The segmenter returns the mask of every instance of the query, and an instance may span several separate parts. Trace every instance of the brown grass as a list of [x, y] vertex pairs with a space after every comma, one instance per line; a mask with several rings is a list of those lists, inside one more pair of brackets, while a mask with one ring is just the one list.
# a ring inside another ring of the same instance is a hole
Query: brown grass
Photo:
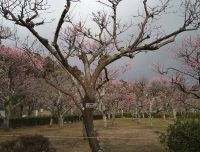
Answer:
[[[173, 121], [166, 120], [154, 119], [152, 128], [148, 119], [142, 119], [138, 124], [138, 121], [133, 121], [130, 119], [116, 119], [115, 125], [111, 125], [110, 122], [107, 129], [103, 128], [103, 122], [99, 120], [100, 121], [95, 121], [95, 127], [97, 128], [100, 137], [106, 137], [104, 138], [100, 138], [101, 144], [106, 152], [159, 152], [163, 151], [162, 147], [159, 142], [158, 136], [158, 132], [163, 132], [166, 128]], [[4, 132], [3, 130], [0, 130], [0, 142], [8, 140], [15, 138], [14, 136], [22, 135], [35, 134], [43, 135], [49, 137], [51, 142], [57, 150], [57, 152], [90, 152], [87, 140], [82, 140], [81, 124], [80, 122], [76, 122], [78, 123], [66, 124], [63, 129], [61, 129], [55, 125], [51, 128], [47, 126], [41, 126], [32, 128], [28, 128], [12, 129], [8, 132]]]

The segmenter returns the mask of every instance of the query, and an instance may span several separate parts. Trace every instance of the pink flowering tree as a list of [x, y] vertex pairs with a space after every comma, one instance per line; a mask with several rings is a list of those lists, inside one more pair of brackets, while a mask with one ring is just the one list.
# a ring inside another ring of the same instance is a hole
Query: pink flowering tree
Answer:
[[[51, 112], [52, 116], [53, 117], [58, 119], [58, 122], [61, 128], [63, 128], [63, 123], [64, 115], [70, 111], [71, 110], [77, 111], [78, 108], [79, 112], [82, 108], [80, 102], [80, 98], [78, 94], [77, 96], [77, 92], [78, 92], [74, 86], [73, 81], [72, 82], [70, 76], [66, 74], [63, 68], [59, 65], [55, 63], [51, 60], [47, 58], [45, 62], [45, 64], [44, 68], [45, 72], [43, 72], [43, 80], [41, 88], [43, 97], [42, 96], [43, 102], [43, 107]], [[51, 118], [50, 126], [52, 125], [53, 121], [53, 119], [52, 120]], [[55, 65], [50, 65], [53, 64]]]
[[105, 111], [108, 115], [108, 116], [110, 120], [110, 115], [112, 115], [112, 119], [114, 123], [115, 115], [116, 114], [118, 109], [119, 109], [119, 104], [120, 100], [119, 96], [120, 96], [118, 89], [119, 90], [121, 89], [119, 83], [121, 82], [115, 81], [116, 82], [111, 81], [106, 84], [107, 86], [105, 88], [105, 93], [102, 99], [103, 103], [105, 107]]
[[67, 114], [72, 108], [73, 110], [75, 105], [69, 96], [67, 96], [56, 89], [55, 88], [51, 88], [51, 89], [52, 90], [48, 89], [48, 93], [46, 93], [43, 105], [43, 107], [51, 112], [52, 116], [52, 118], [50, 122], [50, 127], [53, 123], [53, 118], [57, 118], [58, 119], [58, 123], [61, 129], [62, 127], [63, 129], [64, 122], [64, 118], [65, 114]]
[[[35, 74], [36, 68], [41, 69], [40, 59], [37, 56], [29, 54], [26, 52], [22, 50], [13, 48], [6, 47], [2, 45], [0, 47], [0, 84], [1, 82], [0, 88], [1, 104], [2, 102], [5, 112], [4, 124], [7, 129], [9, 128], [9, 120], [11, 115], [11, 111], [18, 105], [19, 105], [22, 100], [23, 97], [24, 99], [24, 92], [23, 90], [33, 82], [30, 81], [33, 81], [33, 77], [35, 77], [36, 72]], [[30, 55], [34, 57], [30, 61]]]
[[[133, 93], [133, 92], [132, 88], [133, 89], [135, 84], [134, 83], [122, 81], [123, 93], [123, 99], [120, 105], [122, 110], [123, 110], [122, 112], [121, 110], [122, 116], [123, 117], [123, 111], [129, 112], [133, 113], [131, 112], [135, 111], [132, 109], [135, 109], [135, 105], [137, 105], [135, 103], [137, 102], [136, 97], [137, 97], [135, 93]], [[133, 117], [133, 114], [132, 115]]]
[[42, 98], [43, 96], [42, 87], [43, 89], [42, 82], [43, 80], [41, 78], [35, 77], [30, 77], [25, 81], [27, 82], [23, 85], [23, 89], [21, 89], [21, 94], [23, 95], [23, 99], [19, 104], [18, 108], [16, 109], [15, 116], [17, 115], [21, 116], [23, 115], [30, 116], [34, 114], [33, 112], [39, 110], [41, 108], [43, 108]]
[[168, 105], [168, 100], [169, 94], [168, 96], [169, 90], [169, 84], [167, 80], [162, 77], [153, 77], [155, 78], [151, 78], [149, 82], [147, 95], [149, 108], [149, 115], [151, 120], [152, 118], [152, 112], [157, 113], [163, 112], [163, 117], [165, 120], [165, 115]]
[[142, 114], [143, 119], [144, 117], [145, 110], [144, 112], [145, 106], [145, 100], [147, 92], [147, 83], [148, 83], [146, 79], [145, 78], [141, 78], [143, 79], [137, 80], [136, 83], [135, 81], [133, 86], [131, 90], [131, 91], [135, 96], [136, 97], [135, 102], [135, 106], [134, 106], [135, 108], [134, 113], [136, 119], [137, 117], [138, 121], [141, 116], [140, 115]]
[[150, 93], [154, 99], [154, 108], [157, 112], [161, 112], [163, 113], [163, 117], [165, 120], [165, 116], [166, 112], [172, 112], [174, 120], [176, 120], [177, 119], [176, 114], [177, 116], [177, 112], [183, 112], [186, 107], [190, 107], [191, 109], [191, 104], [186, 104], [186, 100], [188, 99], [188, 95], [181, 91], [178, 86], [171, 82], [175, 81], [181, 83], [179, 84], [183, 84], [184, 80], [181, 76], [177, 74], [177, 75], [171, 77], [171, 79], [166, 79], [166, 78], [162, 76], [157, 78], [152, 81], [150, 86], [149, 89]]
[[123, 112], [125, 111], [129, 111], [132, 104], [135, 96], [134, 95], [131, 91], [130, 93], [130, 87], [131, 85], [127, 82], [120, 80], [111, 80], [102, 87], [103, 92], [100, 92], [99, 104], [99, 108], [98, 108], [101, 112], [103, 116], [104, 123], [104, 127], [107, 127], [107, 117], [112, 120], [112, 124], [114, 124], [115, 118], [116, 113], [121, 113], [121, 114], [123, 118]]
[[[176, 50], [176, 52], [175, 56], [177, 60], [179, 60], [181, 64], [180, 68], [169, 67], [169, 68], [162, 67], [161, 65], [155, 65], [155, 69], [161, 74], [163, 75], [167, 75], [171, 79], [171, 83], [178, 86], [181, 91], [187, 94], [193, 95], [196, 98], [200, 98], [200, 72], [200, 36], [195, 37], [197, 38], [192, 38], [186, 39], [182, 42], [182, 46], [180, 49]], [[187, 83], [187, 81], [193, 82], [192, 83], [192, 85]]]
[[[91, 28], [87, 28], [85, 22], [75, 22], [70, 15], [69, 11], [72, 3], [79, 0], [67, 0], [63, 6], [63, 10], [54, 33], [53, 42], [44, 37], [35, 28], [46, 23], [41, 17], [48, 8], [47, 2], [43, 0], [7, 0], [1, 2], [0, 12], [5, 19], [12, 21], [18, 25], [28, 29], [46, 48], [66, 70], [73, 78], [78, 83], [76, 83], [83, 91], [82, 105], [84, 109], [82, 112], [87, 136], [93, 138], [88, 138], [89, 144], [92, 151], [93, 152], [103, 151], [96, 137], [97, 135], [94, 129], [93, 118], [93, 113], [94, 109], [85, 107], [87, 102], [92, 104], [96, 102], [96, 93], [98, 89], [102, 84], [97, 83], [102, 73], [106, 75], [105, 76], [102, 82], [104, 83], [108, 80], [106, 74], [106, 69], [111, 63], [124, 57], [132, 58], [137, 54], [143, 52], [147, 52], [156, 50], [174, 41], [178, 34], [185, 32], [198, 29], [200, 25], [199, 23], [200, 13], [200, 1], [196, 0], [192, 1], [184, 0], [181, 4], [183, 19], [183, 24], [169, 32], [164, 33], [159, 31], [167, 31], [161, 27], [157, 21], [170, 12], [171, 7], [170, 0], [159, 1], [156, 5], [151, 5], [148, 0], [143, 0], [143, 7], [139, 14], [136, 14], [138, 23], [137, 26], [120, 22], [118, 10], [119, 4], [123, 4], [121, 0], [98, 0], [98, 2], [111, 11], [100, 11], [93, 13], [91, 21], [93, 23], [96, 30], [91, 30]], [[122, 43], [121, 36], [127, 32], [130, 37]], [[75, 65], [70, 62], [75, 59], [80, 62]], [[61, 33], [61, 27], [65, 27], [66, 30]]]
[[169, 103], [170, 105], [172, 110], [173, 118], [175, 121], [177, 118], [177, 112], [181, 112], [179, 111], [183, 108], [183, 104], [186, 99], [187, 99], [187, 95], [182, 92], [178, 89], [176, 88], [172, 88], [173, 93], [172, 91], [171, 101], [170, 99]]
[[23, 85], [17, 86], [16, 86], [15, 90], [14, 88], [16, 96], [18, 96], [21, 98], [16, 98], [12, 103], [11, 118], [12, 116], [17, 117], [29, 116], [33, 115], [34, 110], [38, 109], [40, 106], [40, 101], [39, 99], [41, 95], [40, 91], [41, 91], [39, 87], [38, 89], [39, 84], [38, 79], [34, 78], [33, 80], [31, 77], [23, 77], [24, 79]]

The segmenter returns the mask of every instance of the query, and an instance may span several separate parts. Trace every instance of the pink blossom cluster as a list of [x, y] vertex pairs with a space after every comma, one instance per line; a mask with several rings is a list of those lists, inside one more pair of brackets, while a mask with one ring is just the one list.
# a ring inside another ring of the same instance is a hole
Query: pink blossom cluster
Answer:
[[12, 59], [16, 60], [15, 59], [23, 61], [21, 60], [23, 60], [29, 64], [27, 65], [37, 68], [38, 70], [42, 70], [43, 68], [43, 58], [39, 55], [31, 52], [16, 48], [9, 47], [2, 45], [0, 45], [0, 57]]
[[183, 65], [198, 69], [200, 68], [200, 36], [199, 36], [194, 39], [187, 39], [182, 42], [182, 46], [178, 51], [177, 49], [176, 54], [175, 56], [180, 59], [181, 59], [181, 60], [183, 64]]

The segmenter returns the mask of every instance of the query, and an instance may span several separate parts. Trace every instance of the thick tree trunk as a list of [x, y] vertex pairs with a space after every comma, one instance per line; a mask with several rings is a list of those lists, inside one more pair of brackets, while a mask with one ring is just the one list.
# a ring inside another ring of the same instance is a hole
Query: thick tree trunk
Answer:
[[152, 109], [154, 98], [150, 101], [149, 113], [150, 111], [149, 121], [150, 119], [150, 125], [153, 126], [152, 118], [153, 120], [152, 113]]
[[82, 122], [82, 133], [84, 138], [82, 139], [86, 140], [87, 139], [87, 135], [85, 127], [83, 120], [81, 120]]
[[53, 118], [50, 119], [49, 127], [52, 127], [53, 123]]
[[135, 114], [136, 118], [138, 118], [138, 109], [136, 105], [136, 111], [135, 109], [136, 113]]
[[9, 130], [10, 126], [10, 119], [11, 113], [11, 109], [10, 105], [11, 107], [10, 102], [9, 104], [5, 106], [5, 115], [4, 122], [3, 120], [5, 130]]
[[112, 114], [112, 125], [114, 125], [115, 121], [115, 111], [113, 111]]
[[10, 118], [7, 114], [7, 116], [5, 116], [4, 121], [4, 126], [5, 130], [9, 130], [10, 126], [10, 122], [9, 124], [10, 120]]
[[136, 119], [139, 124], [140, 121], [140, 111], [138, 107], [136, 105]]
[[150, 119], [149, 117], [150, 122], [150, 126], [153, 126], [153, 121], [152, 123], [153, 118], [151, 113], [150, 115]]
[[28, 107], [28, 114], [27, 112], [28, 117], [30, 117], [32, 113], [32, 109], [30, 105]]
[[96, 130], [94, 130], [93, 117], [93, 109], [91, 109], [85, 108], [84, 112], [83, 113], [83, 119], [87, 135], [91, 151], [94, 152], [103, 152], [103, 151], [100, 147], [99, 142], [97, 138], [97, 134], [98, 135]]
[[144, 112], [142, 112], [142, 117], [144, 120], [145, 117]]
[[124, 113], [123, 109], [121, 109], [121, 113], [122, 119], [124, 117]]
[[23, 115], [23, 112], [24, 106], [22, 105], [20, 105], [20, 117], [24, 116]]
[[111, 114], [109, 113], [107, 113], [108, 117], [108, 120], [110, 120], [111, 116]]
[[83, 114], [83, 120], [85, 127], [86, 132], [88, 139], [89, 145], [92, 152], [103, 152], [103, 151], [100, 146], [99, 141], [97, 138], [98, 135], [97, 130], [94, 129], [93, 118], [93, 108], [90, 107], [86, 107], [86, 103], [95, 103], [95, 98], [90, 97], [90, 98], [86, 96], [85, 97], [83, 101], [83, 106], [85, 107], [83, 111], [82, 110]]
[[59, 124], [60, 128], [63, 128], [64, 126], [64, 120], [62, 115], [60, 115], [59, 118]]
[[173, 117], [175, 121], [177, 118], [177, 112], [175, 108], [173, 108], [172, 112], [173, 110]]
[[163, 119], [166, 120], [166, 115], [164, 111], [163, 114]]
[[103, 114], [103, 116], [104, 128], [107, 128], [107, 119], [106, 114]]

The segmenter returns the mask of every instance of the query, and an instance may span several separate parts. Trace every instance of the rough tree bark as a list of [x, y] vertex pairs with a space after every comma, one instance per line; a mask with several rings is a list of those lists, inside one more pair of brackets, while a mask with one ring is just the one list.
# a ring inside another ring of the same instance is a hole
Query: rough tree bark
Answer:
[[83, 139], [86, 140], [87, 139], [87, 135], [85, 127], [84, 122], [85, 121], [81, 120], [82, 124], [82, 129]]
[[4, 129], [7, 130], [9, 130], [10, 126], [10, 122], [11, 110], [11, 102], [9, 98], [8, 100], [5, 104], [4, 107], [5, 105], [5, 116], [3, 121], [4, 125]]
[[149, 107], [150, 105], [149, 110], [149, 115], [150, 125], [153, 126], [152, 118], [153, 120], [152, 113], [152, 109], [153, 103], [155, 99], [153, 98], [154, 99], [150, 100], [150, 104]]
[[174, 108], [172, 109], [173, 115], [173, 119], [176, 120], [177, 118], [177, 113], [176, 108]]
[[[96, 130], [94, 129], [93, 118], [93, 111], [95, 111], [91, 108], [86, 108], [83, 110], [83, 120], [85, 127], [86, 132], [89, 144], [92, 151], [93, 152], [103, 152], [102, 148], [100, 146], [99, 142], [97, 138], [98, 135]], [[90, 97], [86, 96], [85, 97], [83, 103], [85, 108], [86, 102], [87, 103], [95, 103], [95, 98], [91, 99]]]
[[52, 116], [49, 123], [49, 127], [52, 127], [53, 123], [53, 119]]
[[63, 115], [60, 115], [58, 119], [59, 119], [59, 124], [60, 128], [63, 128], [64, 126], [64, 120]]
[[112, 112], [112, 125], [114, 125], [115, 121], [115, 117], [116, 113], [114, 109]]
[[163, 119], [166, 120], [166, 115], [164, 110], [163, 115]]
[[104, 128], [107, 128], [107, 118], [105, 113], [103, 113], [103, 116]]

